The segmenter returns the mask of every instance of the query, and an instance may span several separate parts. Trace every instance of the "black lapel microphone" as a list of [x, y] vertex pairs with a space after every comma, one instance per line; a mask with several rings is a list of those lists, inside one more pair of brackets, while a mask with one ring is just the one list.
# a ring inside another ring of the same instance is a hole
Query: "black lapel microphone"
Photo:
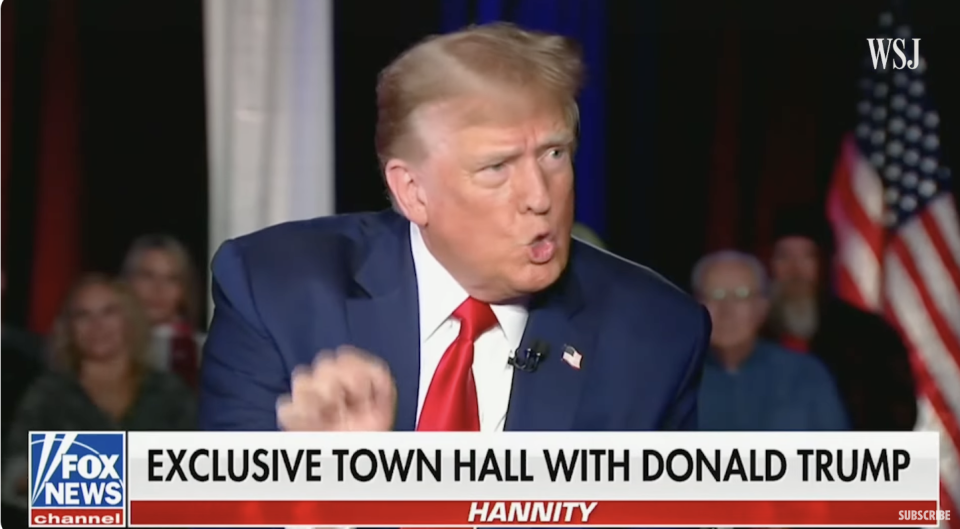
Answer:
[[508, 359], [508, 364], [516, 370], [524, 372], [535, 372], [538, 368], [541, 361], [546, 358], [549, 351], [549, 346], [545, 341], [539, 340], [534, 340], [529, 347], [517, 351], [514, 356]]

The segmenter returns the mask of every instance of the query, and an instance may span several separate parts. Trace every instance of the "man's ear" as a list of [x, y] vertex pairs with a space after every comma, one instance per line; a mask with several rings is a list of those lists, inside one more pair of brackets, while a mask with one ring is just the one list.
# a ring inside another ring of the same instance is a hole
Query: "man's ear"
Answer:
[[399, 158], [395, 158], [388, 161], [384, 167], [385, 179], [395, 205], [405, 217], [415, 224], [422, 226], [427, 224], [426, 205], [418, 177], [413, 166], [409, 163]]

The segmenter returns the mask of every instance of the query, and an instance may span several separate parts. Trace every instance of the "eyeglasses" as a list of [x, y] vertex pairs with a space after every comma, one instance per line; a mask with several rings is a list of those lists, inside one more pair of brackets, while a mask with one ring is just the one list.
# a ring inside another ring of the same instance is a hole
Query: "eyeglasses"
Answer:
[[723, 301], [727, 300], [734, 301], [744, 301], [756, 297], [759, 293], [755, 290], [748, 287], [738, 287], [731, 289], [715, 289], [704, 292], [702, 297], [706, 301]]

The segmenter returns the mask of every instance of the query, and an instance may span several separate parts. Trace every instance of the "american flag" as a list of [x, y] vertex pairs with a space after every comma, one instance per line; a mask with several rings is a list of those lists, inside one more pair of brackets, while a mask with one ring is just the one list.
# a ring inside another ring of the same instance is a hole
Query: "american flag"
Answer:
[[569, 365], [575, 369], [579, 370], [581, 368], [582, 356], [578, 351], [571, 346], [566, 345], [562, 356], [562, 360]]
[[[864, 76], [861, 80], [862, 98], [858, 105], [859, 121], [855, 132], [845, 138], [828, 197], [828, 212], [837, 240], [836, 282], [839, 296], [861, 308], [883, 314], [900, 331], [911, 352], [918, 387], [919, 413], [917, 429], [941, 432], [941, 509], [952, 510], [951, 522], [941, 522], [941, 527], [960, 528], [960, 430], [958, 425], [960, 414], [960, 225], [951, 185], [954, 180], [941, 155], [938, 131], [939, 116], [930, 99], [924, 73], [928, 65], [922, 58], [916, 69], [875, 68], [871, 57], [867, 57]], [[895, 18], [892, 12], [880, 16], [881, 38], [906, 38], [908, 60], [914, 53], [911, 28]], [[889, 61], [897, 57], [891, 51]]]

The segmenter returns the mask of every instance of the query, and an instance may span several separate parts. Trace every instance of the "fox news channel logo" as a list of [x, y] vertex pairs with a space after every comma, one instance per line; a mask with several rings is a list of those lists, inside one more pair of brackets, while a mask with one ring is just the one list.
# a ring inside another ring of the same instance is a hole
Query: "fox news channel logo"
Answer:
[[31, 432], [29, 458], [29, 507], [30, 527], [122, 527], [126, 525], [125, 464], [126, 458], [126, 438], [124, 432]]

